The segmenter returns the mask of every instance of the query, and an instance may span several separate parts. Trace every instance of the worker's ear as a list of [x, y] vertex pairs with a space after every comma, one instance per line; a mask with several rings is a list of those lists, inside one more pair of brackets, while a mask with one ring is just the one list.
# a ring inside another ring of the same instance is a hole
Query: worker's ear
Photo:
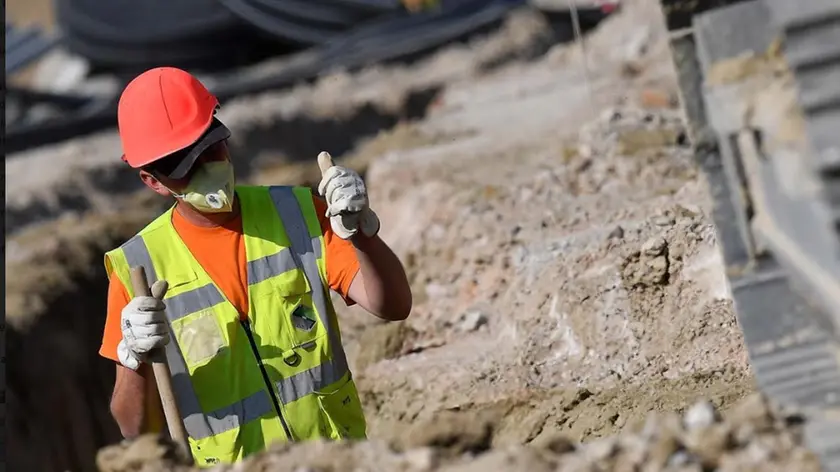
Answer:
[[170, 196], [171, 192], [154, 176], [150, 173], [144, 170], [140, 170], [140, 177], [144, 184], [151, 189], [160, 195], [165, 196]]

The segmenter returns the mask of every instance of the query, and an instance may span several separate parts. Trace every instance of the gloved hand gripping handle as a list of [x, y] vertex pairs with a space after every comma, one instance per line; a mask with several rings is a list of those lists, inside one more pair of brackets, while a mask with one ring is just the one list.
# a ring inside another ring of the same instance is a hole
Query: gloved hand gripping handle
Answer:
[[[169, 432], [171, 438], [183, 448], [186, 456], [191, 457], [190, 450], [187, 440], [187, 435], [175, 398], [172, 387], [170, 370], [165, 358], [165, 354], [161, 349], [157, 349], [149, 355], [149, 360], [152, 365], [153, 372]], [[131, 269], [131, 279], [134, 296], [153, 296], [158, 299], [162, 299], [167, 287], [165, 281], [161, 285], [160, 293], [152, 294], [147, 281], [144, 267], [138, 266]]]

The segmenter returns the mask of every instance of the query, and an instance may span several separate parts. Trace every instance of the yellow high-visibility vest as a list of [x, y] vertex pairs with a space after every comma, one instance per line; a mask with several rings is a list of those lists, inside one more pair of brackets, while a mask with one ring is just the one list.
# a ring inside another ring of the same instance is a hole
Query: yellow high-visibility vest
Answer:
[[174, 206], [124, 244], [104, 255], [107, 272], [114, 272], [133, 298], [129, 268], [143, 265], [150, 283], [161, 278], [170, 284], [164, 300], [172, 337], [165, 350], [177, 402], [189, 437], [189, 443], [197, 465], [207, 467], [222, 463], [234, 463], [276, 441], [296, 441], [320, 438], [337, 439], [365, 439], [366, 424], [359, 397], [343, 351], [338, 324], [328, 292], [325, 269], [325, 244], [310, 189], [303, 187], [236, 186], [241, 211], [247, 263], [249, 310], [245, 322], [189, 251], [170, 222]]

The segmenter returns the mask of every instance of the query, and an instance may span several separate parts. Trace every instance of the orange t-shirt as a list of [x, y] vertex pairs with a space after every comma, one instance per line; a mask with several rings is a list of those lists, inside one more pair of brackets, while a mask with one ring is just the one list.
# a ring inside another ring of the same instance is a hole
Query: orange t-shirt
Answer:
[[[248, 314], [248, 304], [246, 257], [241, 216], [223, 226], [215, 227], [200, 227], [190, 223], [175, 210], [172, 220], [175, 229], [195, 258], [231, 303], [236, 307], [240, 314]], [[325, 215], [327, 207], [325, 202], [317, 197], [313, 196], [316, 210], [319, 216], [326, 247], [326, 271], [329, 287], [341, 295], [348, 304], [353, 304], [348, 295], [350, 286], [359, 268], [359, 264], [354, 247], [351, 242], [338, 238], [332, 231], [329, 220]], [[110, 281], [109, 286], [107, 313], [102, 343], [99, 353], [104, 357], [118, 362], [117, 347], [122, 338], [120, 326], [121, 311], [129, 302], [128, 292], [117, 276], [109, 274]]]

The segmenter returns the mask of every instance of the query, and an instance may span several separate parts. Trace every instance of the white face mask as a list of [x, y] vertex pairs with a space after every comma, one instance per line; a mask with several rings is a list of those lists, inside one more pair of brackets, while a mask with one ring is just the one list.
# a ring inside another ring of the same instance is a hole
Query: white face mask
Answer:
[[233, 211], [234, 175], [232, 164], [229, 160], [204, 163], [195, 173], [181, 195], [171, 191], [174, 197], [180, 199], [202, 213], [221, 213]]

